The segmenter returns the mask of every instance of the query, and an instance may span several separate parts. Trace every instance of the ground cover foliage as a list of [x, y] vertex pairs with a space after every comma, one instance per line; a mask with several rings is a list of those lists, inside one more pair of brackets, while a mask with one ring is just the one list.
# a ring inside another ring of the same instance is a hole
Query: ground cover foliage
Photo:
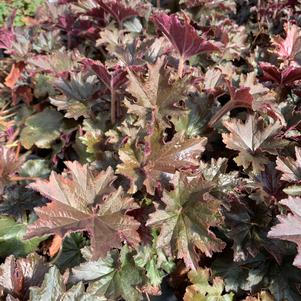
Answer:
[[247, 301], [301, 301], [301, 113], [300, 108], [301, 52], [300, 3], [296, 1], [223, 1], [189, 0], [173, 1], [61, 0], [56, 3], [45, 3], [38, 9], [35, 18], [25, 18], [26, 26], [14, 27], [15, 10], [0, 30], [1, 65], [0, 72], [0, 196], [0, 290], [2, 300], [124, 300], [128, 301], [149, 300], [160, 295], [163, 287], [167, 286], [179, 300], [192, 301], [242, 300]]

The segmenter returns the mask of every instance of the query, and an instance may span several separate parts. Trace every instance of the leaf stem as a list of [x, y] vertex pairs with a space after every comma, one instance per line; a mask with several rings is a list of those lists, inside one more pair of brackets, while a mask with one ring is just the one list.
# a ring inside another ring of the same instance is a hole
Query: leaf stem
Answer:
[[231, 100], [230, 100], [211, 118], [208, 124], [209, 127], [213, 127], [226, 113], [230, 111], [235, 107], [235, 103]]
[[10, 180], [13, 181], [29, 180], [37, 180], [41, 178], [37, 177], [30, 177], [14, 176], [10, 176]]
[[116, 94], [112, 85], [111, 86], [111, 122], [113, 126], [116, 122]]
[[178, 75], [181, 79], [182, 78], [184, 69], [185, 59], [182, 57], [180, 57], [178, 65]]
[[162, 1], [158, 0], [157, 0], [156, 4], [157, 8], [160, 8], [160, 2]]

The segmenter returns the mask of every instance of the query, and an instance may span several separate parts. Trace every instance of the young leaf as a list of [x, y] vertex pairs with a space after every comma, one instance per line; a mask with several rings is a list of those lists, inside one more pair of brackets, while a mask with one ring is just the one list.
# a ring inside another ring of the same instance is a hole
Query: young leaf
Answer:
[[184, 62], [192, 56], [204, 52], [208, 52], [217, 51], [220, 49], [212, 43], [199, 36], [197, 32], [193, 26], [188, 22], [190, 22], [187, 16], [185, 14], [184, 24], [180, 21], [177, 15], [168, 15], [162, 12], [162, 13], [155, 14], [152, 18], [157, 26], [164, 34], [169, 40], [178, 52], [180, 59], [179, 66], [179, 76], [182, 77], [183, 67]]
[[230, 100], [211, 118], [208, 125], [211, 127], [216, 123], [228, 112], [235, 108], [245, 108], [252, 109], [253, 98], [250, 92], [250, 88], [248, 87], [235, 88], [229, 80], [226, 80], [226, 82], [230, 96]]
[[293, 82], [300, 80], [301, 78], [301, 67], [291, 66], [287, 67], [283, 70], [280, 70], [275, 66], [269, 63], [263, 62], [260, 63], [260, 68], [262, 69], [264, 77], [263, 80], [267, 81], [271, 81], [278, 84], [283, 85], [291, 85], [295, 83]]
[[220, 225], [223, 220], [220, 211], [220, 202], [214, 198], [209, 194], [212, 184], [205, 181], [200, 177], [195, 177], [190, 181], [182, 174], [176, 173], [172, 183], [175, 189], [169, 192], [164, 191], [162, 200], [166, 206], [163, 210], [157, 206], [156, 211], [150, 215], [147, 225], [160, 228], [160, 234], [157, 241], [157, 248], [163, 248], [168, 254], [184, 259], [186, 265], [192, 269], [196, 269], [198, 265], [198, 256], [196, 248], [207, 256], [211, 257], [214, 252], [219, 252], [224, 248], [225, 244], [213, 234], [209, 227], [215, 227]]
[[95, 75], [89, 75], [81, 73], [76, 74], [72, 74], [70, 80], [62, 79], [58, 79], [55, 83], [56, 88], [64, 93], [63, 97], [50, 98], [50, 103], [57, 107], [59, 111], [66, 110], [65, 118], [74, 118], [76, 121], [80, 116], [89, 117], [89, 102], [93, 96], [100, 88], [97, 82], [97, 79]]
[[174, 263], [165, 256], [162, 250], [158, 249], [155, 244], [152, 246], [148, 245], [144, 245], [139, 248], [134, 258], [136, 265], [146, 270], [146, 275], [149, 280], [151, 285], [155, 287], [159, 287], [161, 283], [163, 278], [166, 276], [166, 272], [171, 272], [174, 267]]
[[130, 7], [126, 7], [122, 2], [123, 1], [111, 0], [95, 0], [96, 3], [107, 13], [114, 17], [117, 22], [119, 26], [121, 26], [123, 21], [132, 17], [140, 15], [134, 9]]
[[127, 73], [124, 69], [117, 65], [111, 73], [107, 69], [101, 62], [90, 59], [85, 59], [81, 62], [87, 67], [90, 67], [109, 90], [116, 90], [126, 83], [127, 79], [126, 74], [127, 76]]
[[93, 253], [93, 258], [104, 257], [111, 248], [120, 248], [124, 239], [135, 246], [140, 240], [137, 231], [139, 223], [126, 214], [127, 211], [138, 207], [131, 198], [125, 196], [120, 186], [116, 191], [111, 185], [115, 178], [111, 168], [97, 174], [93, 173], [88, 167], [88, 165], [81, 165], [77, 162], [64, 162], [69, 170], [66, 175], [59, 175], [54, 172], [51, 173], [49, 181], [39, 180], [29, 186], [51, 200], [45, 207], [37, 208], [35, 210], [39, 218], [36, 222], [28, 226], [26, 238], [51, 234], [55, 234], [64, 238], [69, 232], [77, 232], [88, 231], [90, 236]]
[[188, 274], [188, 277], [192, 284], [186, 288], [186, 290], [183, 301], [195, 301], [200, 300], [200, 301], [204, 300], [211, 301], [229, 301], [233, 300], [234, 295], [232, 292], [228, 294], [223, 294], [224, 288], [224, 283], [222, 279], [218, 277], [211, 279], [211, 277], [209, 269], [200, 269], [200, 268], [194, 271], [190, 271]]

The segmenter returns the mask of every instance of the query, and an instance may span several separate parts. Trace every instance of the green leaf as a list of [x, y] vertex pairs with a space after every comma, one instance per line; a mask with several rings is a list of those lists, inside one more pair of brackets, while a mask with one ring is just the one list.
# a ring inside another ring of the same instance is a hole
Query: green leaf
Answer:
[[149, 280], [151, 285], [156, 287], [160, 285], [163, 279], [166, 275], [166, 273], [170, 273], [174, 267], [174, 263], [170, 259], [166, 257], [162, 250], [159, 249], [154, 246], [147, 245], [143, 245], [138, 249], [137, 254], [134, 258], [136, 264], [140, 267], [146, 269], [146, 275]]
[[[248, 291], [248, 290], [252, 290], [253, 287], [262, 281], [264, 275], [257, 273], [257, 268], [261, 266], [263, 258], [259, 256], [259, 258], [251, 259], [249, 261], [239, 262], [234, 262], [232, 257], [224, 256], [214, 261], [212, 268], [214, 276], [219, 276], [224, 280], [225, 284], [225, 288], [227, 292], [232, 291], [237, 291], [240, 289]], [[254, 275], [258, 275], [255, 278]]]
[[301, 194], [301, 186], [299, 185], [292, 185], [282, 190], [287, 194], [293, 196], [300, 196]]
[[139, 19], [136, 17], [133, 18], [124, 22], [123, 24], [126, 29], [131, 32], [135, 33], [139, 33], [141, 32], [143, 28], [141, 23]]
[[20, 175], [24, 177], [35, 177], [46, 178], [49, 176], [50, 172], [49, 166], [47, 161], [43, 159], [32, 159], [34, 160], [29, 160], [24, 163], [21, 168]]
[[117, 250], [112, 251], [106, 258], [94, 262], [90, 261], [82, 264], [78, 267], [72, 269], [72, 279], [76, 281], [83, 280], [89, 281], [96, 280], [96, 281], [90, 283], [86, 292], [97, 295], [105, 295], [108, 299], [117, 300], [122, 297], [127, 301], [135, 301], [142, 300], [142, 297], [140, 293], [137, 289], [137, 287], [141, 287], [144, 281], [143, 270], [136, 265], [133, 258], [133, 253], [128, 251], [128, 247], [125, 246], [120, 253], [120, 257]]
[[46, 275], [42, 284], [41, 287], [30, 287], [30, 296], [29, 301], [39, 301], [43, 300], [54, 301], [79, 301], [77, 300], [86, 301], [102, 301], [107, 300], [101, 296], [96, 296], [85, 292], [85, 287], [81, 282], [71, 288], [71, 289], [67, 290], [62, 277], [59, 271], [56, 267], [52, 267]]
[[63, 116], [58, 112], [54, 110], [47, 108], [42, 112], [38, 113], [27, 118], [25, 123], [26, 127], [22, 130], [20, 139], [21, 143], [26, 149], [30, 149], [34, 145], [40, 148], [51, 148], [51, 144], [60, 136], [60, 131], [62, 126], [62, 122]]
[[61, 253], [57, 261], [56, 260], [56, 265], [61, 269], [63, 269], [67, 267], [73, 267], [80, 264], [83, 260], [83, 257], [81, 253], [81, 248], [82, 248], [87, 244], [87, 240], [85, 239], [81, 233], [71, 233], [69, 236], [64, 239]]
[[186, 288], [186, 292], [184, 296], [184, 301], [229, 301], [233, 300], [234, 295], [232, 292], [228, 294], [223, 294], [224, 288], [224, 283], [222, 279], [218, 277], [211, 279], [209, 269], [200, 269], [188, 272], [188, 277], [192, 284]]
[[0, 256], [4, 257], [8, 256], [12, 254], [16, 256], [25, 256], [29, 253], [37, 249], [38, 246], [41, 241], [45, 240], [45, 238], [35, 238], [28, 240], [23, 240], [23, 237], [26, 231], [27, 226], [26, 224], [18, 223], [11, 217], [0, 216]]
[[164, 191], [162, 200], [167, 207], [158, 209], [150, 215], [147, 225], [160, 228], [160, 234], [157, 241], [157, 247], [165, 250], [168, 255], [176, 256], [184, 259], [186, 266], [195, 269], [198, 265], [198, 255], [195, 249], [198, 249], [207, 256], [211, 257], [214, 252], [220, 252], [225, 246], [224, 242], [217, 238], [209, 228], [219, 226], [222, 222], [222, 217], [220, 211], [220, 202], [208, 193], [212, 187], [212, 183], [204, 181], [202, 177], [195, 177], [190, 180], [183, 174], [177, 172], [172, 182], [175, 190], [169, 191]]

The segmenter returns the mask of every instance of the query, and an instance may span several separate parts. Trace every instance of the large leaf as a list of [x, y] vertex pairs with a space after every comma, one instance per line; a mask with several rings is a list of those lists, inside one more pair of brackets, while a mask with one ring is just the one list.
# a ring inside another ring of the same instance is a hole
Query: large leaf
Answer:
[[205, 146], [207, 142], [207, 138], [203, 137], [197, 137], [188, 139], [175, 135], [170, 142], [164, 143], [163, 138], [158, 131], [155, 130], [153, 134], [147, 138], [148, 147], [146, 155], [146, 159], [143, 167], [146, 177], [144, 183], [149, 193], [153, 193], [153, 189], [158, 186], [159, 180], [166, 179], [171, 179], [176, 171], [182, 171], [180, 170], [191, 171], [196, 170], [199, 165], [199, 160], [201, 155], [205, 149]]
[[211, 257], [214, 252], [219, 252], [224, 248], [225, 244], [219, 239], [215, 235], [209, 228], [219, 226], [222, 222], [222, 217], [220, 211], [220, 202], [212, 197], [209, 192], [213, 185], [205, 181], [200, 177], [196, 177], [190, 181], [182, 174], [177, 172], [172, 182], [175, 190], [169, 191], [164, 191], [162, 201], [166, 204], [165, 208], [157, 207], [155, 212], [150, 215], [147, 225], [160, 228], [160, 234], [157, 241], [157, 247], [162, 248], [169, 254], [179, 258], [183, 258], [187, 266], [195, 269], [198, 265], [198, 256], [196, 248], [207, 256]]
[[265, 125], [264, 121], [260, 118], [258, 118], [254, 115], [248, 115], [247, 121], [243, 124], [240, 120], [234, 119], [224, 122], [225, 127], [231, 132], [222, 134], [224, 143], [226, 144], [227, 148], [239, 151], [239, 155], [234, 160], [238, 166], [242, 166], [246, 169], [251, 165], [254, 173], [257, 174], [265, 169], [264, 167], [269, 161], [264, 153], [276, 155], [278, 150], [284, 147], [287, 141], [276, 139], [277, 135], [280, 135], [280, 131], [282, 127], [278, 121], [271, 124]]
[[137, 207], [131, 198], [125, 196], [120, 186], [116, 191], [111, 185], [115, 178], [111, 168], [96, 174], [85, 165], [81, 165], [77, 162], [64, 162], [69, 169], [66, 175], [59, 175], [54, 172], [50, 175], [49, 181], [39, 180], [29, 186], [38, 191], [43, 195], [52, 201], [44, 207], [35, 209], [39, 219], [28, 227], [26, 238], [50, 234], [57, 234], [63, 238], [70, 232], [88, 231], [94, 255], [94, 259], [105, 256], [108, 251], [112, 248], [119, 248], [124, 240], [134, 245], [139, 242], [139, 234], [135, 231], [139, 228], [139, 223], [125, 213], [128, 211]]
[[272, 223], [271, 213], [268, 206], [261, 200], [252, 200], [241, 195], [240, 199], [233, 196], [232, 195], [228, 210], [224, 210], [225, 222], [229, 229], [225, 234], [233, 240], [234, 261], [238, 261], [247, 260], [250, 256], [253, 257], [257, 256], [261, 250], [266, 250], [278, 259], [279, 257], [279, 246], [271, 239], [267, 238], [267, 234]]

